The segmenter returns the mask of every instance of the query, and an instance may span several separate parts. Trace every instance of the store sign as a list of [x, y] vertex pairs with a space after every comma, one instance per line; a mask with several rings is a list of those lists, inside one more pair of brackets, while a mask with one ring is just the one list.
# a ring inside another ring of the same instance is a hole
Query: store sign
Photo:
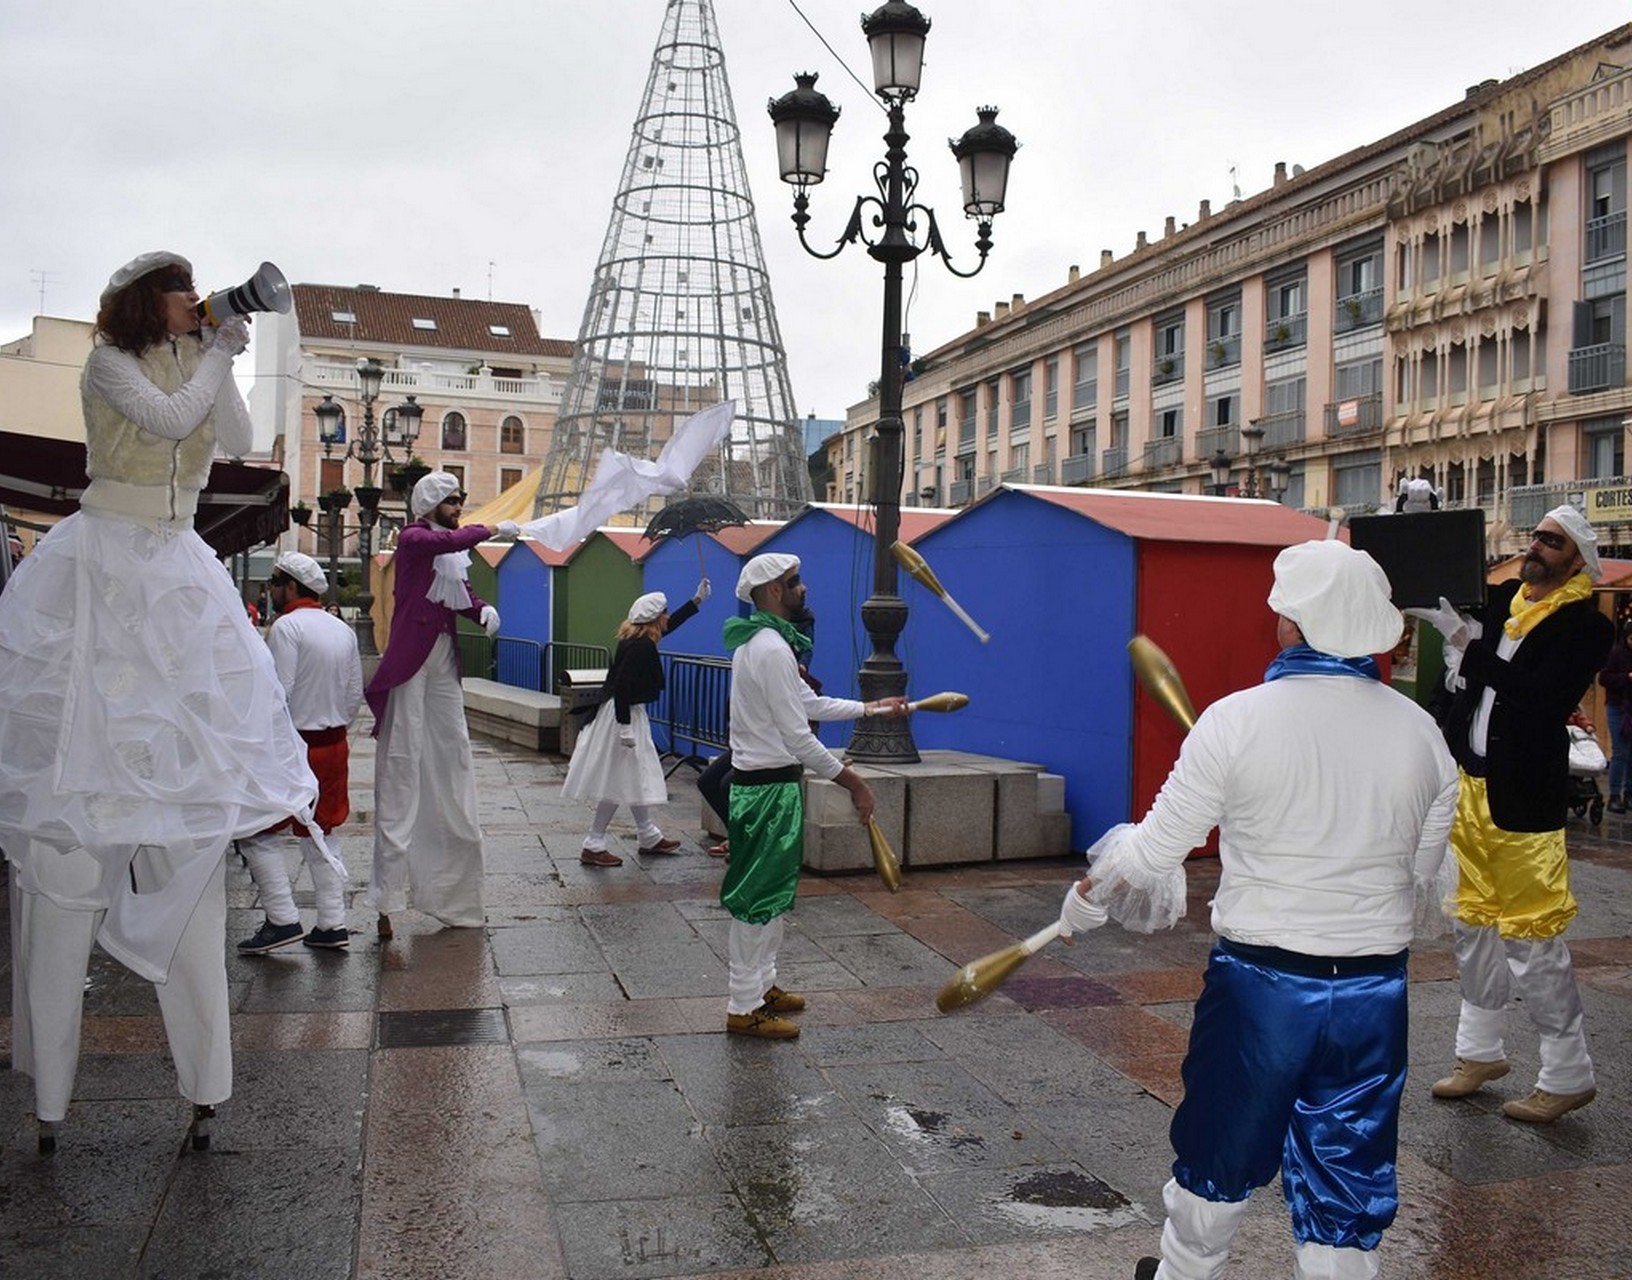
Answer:
[[1632, 486], [1607, 486], [1584, 490], [1584, 513], [1589, 521], [1596, 524], [1632, 523]]

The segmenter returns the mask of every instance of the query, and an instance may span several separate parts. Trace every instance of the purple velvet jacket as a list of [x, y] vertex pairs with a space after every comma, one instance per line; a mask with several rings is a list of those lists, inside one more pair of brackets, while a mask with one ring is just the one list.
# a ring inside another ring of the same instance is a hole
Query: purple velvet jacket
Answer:
[[[471, 549], [491, 537], [491, 530], [477, 523], [450, 530], [434, 526], [422, 517], [403, 528], [398, 537], [394, 560], [394, 609], [387, 647], [375, 675], [365, 690], [365, 697], [374, 715], [377, 734], [391, 689], [413, 678], [425, 661], [439, 635], [446, 634], [453, 641], [457, 631], [455, 610], [427, 598], [434, 577], [433, 562], [437, 555]], [[486, 603], [471, 592], [472, 605], [461, 613], [477, 622]]]

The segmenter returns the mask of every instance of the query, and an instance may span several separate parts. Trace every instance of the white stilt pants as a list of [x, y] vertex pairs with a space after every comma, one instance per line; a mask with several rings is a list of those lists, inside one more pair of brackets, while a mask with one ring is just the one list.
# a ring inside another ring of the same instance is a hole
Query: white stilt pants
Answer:
[[[11, 891], [13, 942], [13, 1065], [35, 1079], [36, 1117], [49, 1122], [63, 1119], [73, 1092], [81, 1039], [84, 987], [90, 955], [104, 912], [63, 908], [42, 893], [23, 892], [13, 879]], [[182, 1097], [196, 1104], [215, 1105], [231, 1095], [232, 1066], [225, 955], [224, 857], [216, 865], [204, 893], [181, 936], [166, 982], [154, 984]], [[162, 849], [145, 850], [151, 865], [163, 876], [170, 871]], [[72, 853], [61, 856], [91, 860], [87, 854]]]
[[452, 926], [481, 926], [485, 919], [482, 906], [483, 852], [473, 765], [462, 692], [451, 641], [441, 635], [420, 670], [407, 682], [391, 690], [379, 731], [376, 754], [374, 858], [368, 904], [386, 915], [407, 907], [411, 889], [412, 906]]
[[1541, 1066], [1536, 1087], [1558, 1094], [1579, 1093], [1595, 1087], [1595, 1074], [1584, 1034], [1584, 1013], [1570, 955], [1562, 936], [1540, 939], [1502, 939], [1497, 928], [1455, 922], [1455, 945], [1463, 995], [1456, 1040], [1456, 1056], [1478, 1061], [1494, 1061], [1506, 1057], [1504, 1038], [1507, 1000], [1516, 992], [1539, 1035]]
[[[286, 836], [260, 834], [239, 840], [238, 846], [246, 861], [258, 890], [262, 908], [271, 924], [282, 925], [299, 923], [299, 913], [293, 897], [294, 876], [286, 855]], [[310, 837], [300, 838], [300, 851], [313, 882], [316, 911], [316, 926], [321, 929], [333, 929], [345, 925], [344, 884]], [[338, 856], [339, 839], [332, 831], [325, 837], [331, 848]]]
[[[607, 832], [620, 802], [604, 799], [597, 804], [590, 833], [583, 842], [583, 849], [604, 853], [608, 848]], [[652, 806], [630, 804], [628, 807], [637, 827], [639, 847], [648, 848], [659, 843], [663, 838], [661, 829], [652, 817]]]
[[733, 918], [730, 923], [728, 938], [729, 987], [728, 1014], [740, 1015], [751, 1012], [764, 1004], [765, 994], [776, 982], [776, 957], [784, 932], [784, 917], [779, 916], [764, 925], [752, 925]]
[[[1157, 1280], [1219, 1280], [1224, 1275], [1233, 1238], [1248, 1209], [1250, 1199], [1237, 1202], [1212, 1202], [1195, 1195], [1170, 1179], [1162, 1190], [1167, 1214], [1161, 1241], [1162, 1262], [1156, 1273]], [[1379, 1274], [1376, 1252], [1305, 1242], [1295, 1246], [1294, 1280], [1371, 1280]]]

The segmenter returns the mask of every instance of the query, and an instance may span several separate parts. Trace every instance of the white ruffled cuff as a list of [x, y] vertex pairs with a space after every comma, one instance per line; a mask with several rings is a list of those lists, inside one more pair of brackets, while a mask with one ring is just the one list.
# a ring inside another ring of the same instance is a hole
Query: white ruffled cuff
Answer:
[[1459, 864], [1454, 850], [1448, 849], [1435, 876], [1416, 877], [1413, 935], [1417, 940], [1429, 940], [1448, 934], [1456, 917], [1457, 897], [1459, 890]]
[[1108, 830], [1087, 853], [1093, 885], [1089, 897], [1126, 930], [1147, 933], [1173, 925], [1186, 914], [1187, 886], [1183, 864], [1167, 869], [1150, 869], [1139, 854], [1135, 824], [1121, 824]]

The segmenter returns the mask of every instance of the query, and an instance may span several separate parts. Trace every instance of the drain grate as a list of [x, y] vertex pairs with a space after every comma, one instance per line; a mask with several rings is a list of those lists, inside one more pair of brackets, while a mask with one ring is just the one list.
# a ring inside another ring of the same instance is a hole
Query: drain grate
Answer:
[[503, 1044], [510, 1042], [502, 1008], [381, 1012], [377, 1014], [376, 1048], [393, 1048]]

